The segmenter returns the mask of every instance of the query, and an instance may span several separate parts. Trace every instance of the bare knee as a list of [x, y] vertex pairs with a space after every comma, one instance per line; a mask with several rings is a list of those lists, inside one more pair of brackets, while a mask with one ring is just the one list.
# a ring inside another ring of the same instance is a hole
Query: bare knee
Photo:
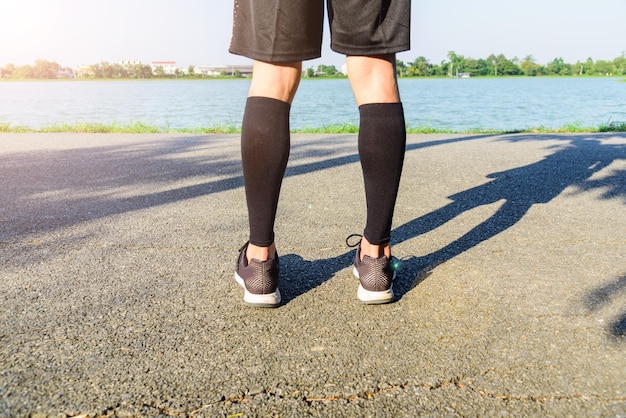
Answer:
[[253, 65], [253, 73], [252, 80], [249, 92], [249, 96], [254, 96], [267, 97], [283, 101], [288, 103], [292, 103], [299, 84], [302, 68], [302, 62], [280, 63], [271, 63], [255, 61]]
[[380, 56], [348, 56], [347, 60], [348, 76], [358, 105], [370, 103], [395, 103], [400, 101], [399, 93], [396, 79], [395, 58], [395, 54]]

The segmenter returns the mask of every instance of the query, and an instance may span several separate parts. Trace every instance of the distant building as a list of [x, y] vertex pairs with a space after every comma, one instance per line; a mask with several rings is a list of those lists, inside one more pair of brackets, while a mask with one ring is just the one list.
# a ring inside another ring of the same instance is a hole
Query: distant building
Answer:
[[74, 71], [75, 75], [78, 77], [89, 77], [93, 75], [94, 75], [94, 71], [91, 65], [87, 65], [83, 64], [84, 65], [79, 65]]
[[[58, 78], [67, 78], [72, 79], [76, 77], [75, 73], [74, 72], [71, 68], [60, 68], [56, 76]], [[1, 70], [0, 72], [0, 79], [1, 77]]]
[[169, 75], [174, 75], [176, 72], [177, 67], [176, 66], [176, 61], [154, 61], [151, 63], [151, 67], [153, 74], [156, 74], [156, 71], [159, 67], [163, 69], [164, 74]]
[[194, 66], [194, 73], [198, 75], [217, 76], [224, 74], [227, 75], [233, 75], [238, 72], [242, 76], [248, 76], [252, 74], [252, 65], [215, 65], [211, 66], [207, 65]]
[[129, 67], [133, 67], [137, 65], [142, 65], [142, 62], [139, 60], [122, 60], [118, 63], [122, 66], [127, 68]]

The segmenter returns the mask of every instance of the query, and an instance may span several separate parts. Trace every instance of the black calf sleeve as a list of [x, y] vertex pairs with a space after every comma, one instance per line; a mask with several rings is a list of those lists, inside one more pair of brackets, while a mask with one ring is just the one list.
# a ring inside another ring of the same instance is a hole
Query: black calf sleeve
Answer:
[[372, 244], [376, 245], [387, 244], [390, 240], [391, 225], [401, 174], [406, 144], [406, 132], [403, 108], [401, 103], [374, 103], [359, 106], [360, 116], [360, 126], [358, 140], [358, 145], [364, 179], [367, 208], [367, 218], [364, 233], [365, 238]]
[[289, 120], [290, 104], [274, 99], [262, 97], [248, 97], [246, 105], [242, 125], [241, 146], [243, 170], [250, 229], [249, 241], [253, 244], [259, 246], [270, 246], [274, 241], [274, 234], [273, 230], [280, 190], [289, 155], [290, 143]]

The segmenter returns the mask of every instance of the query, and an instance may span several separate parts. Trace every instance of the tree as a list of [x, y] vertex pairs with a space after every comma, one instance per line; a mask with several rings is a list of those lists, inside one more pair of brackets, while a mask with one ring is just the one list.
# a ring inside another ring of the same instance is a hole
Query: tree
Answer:
[[622, 75], [626, 74], [626, 56], [624, 52], [622, 52], [621, 56], [615, 59], [614, 59], [613, 63], [615, 67], [615, 74], [618, 75]]
[[114, 67], [109, 63], [105, 61], [106, 62], [102, 62], [102, 74], [104, 78], [113, 78], [114, 72]]
[[195, 75], [195, 67], [192, 65], [189, 66], [187, 71], [188, 75], [192, 76]]
[[335, 75], [337, 74], [337, 70], [335, 66], [333, 65], [327, 66], [322, 64], [318, 66], [318, 70], [316, 71], [320, 74], [322, 74], [325, 76], [330, 76]]
[[595, 62], [594, 69], [594, 74], [603, 75], [612, 75], [615, 71], [615, 67], [613, 63], [613, 62], [601, 60], [599, 60]]
[[425, 76], [429, 76], [431, 72], [431, 66], [426, 58], [421, 56], [414, 60], [411, 64], [410, 71], [411, 75], [424, 77]]
[[112, 69], [111, 73], [113, 78], [128, 78], [129, 72], [126, 67], [120, 64], [117, 63], [112, 65]]
[[157, 77], [165, 77], [165, 71], [163, 67], [164, 66], [158, 65], [154, 70], [154, 75]]
[[14, 79], [30, 79], [34, 78], [34, 74], [33, 69], [30, 65], [23, 65], [16, 67], [12, 74], [11, 78]]
[[489, 61], [488, 61], [484, 59], [479, 59], [478, 62], [478, 71], [477, 75], [484, 76], [492, 75], [491, 74], [491, 67]]
[[152, 78], [152, 70], [150, 65], [141, 65], [140, 67], [140, 71], [139, 78], [143, 78], [148, 79]]
[[408, 69], [406, 65], [403, 61], [399, 60], [397, 60], [396, 63], [396, 73], [398, 77], [402, 77], [403, 76], [408, 75]]
[[15, 65], [11, 63], [8, 63], [4, 68], [0, 70], [0, 77], [5, 78], [11, 78], [12, 75], [15, 70]]
[[139, 63], [136, 63], [129, 68], [129, 76], [132, 78], [136, 78], [140, 79], [145, 78], [151, 78], [152, 74], [152, 70], [150, 66], [148, 65], [143, 65]]
[[493, 54], [491, 54], [487, 59], [487, 60], [491, 67], [491, 69], [490, 74], [492, 71], [494, 76], [498, 76], [498, 62], [497, 57]]
[[457, 55], [454, 51], [449, 51], [448, 54], [448, 58], [450, 59], [449, 76], [450, 77], [452, 77], [459, 73], [462, 69], [459, 67], [462, 67], [462, 63], [464, 59], [463, 56], [461, 56]]
[[560, 75], [563, 70], [565, 64], [563, 58], [559, 57], [548, 63], [546, 67], [548, 74], [551, 74]]
[[448, 66], [444, 67], [442, 62], [442, 65], [432, 64], [431, 65], [430, 72], [431, 76], [439, 76], [441, 77], [446, 75], [447, 73], [447, 67]]
[[110, 64], [106, 61], [102, 61], [101, 63], [95, 64], [91, 66], [95, 78], [113, 78], [113, 77], [117, 70], [114, 66]]
[[449, 71], [448, 76], [451, 77], [453, 76], [453, 72], [456, 68], [456, 64], [457, 56], [455, 52], [453, 51], [449, 51], [447, 55], [450, 61], [450, 64], [448, 68]]
[[476, 76], [481, 75], [486, 75], [490, 71], [484, 71], [484, 67], [486, 66], [486, 61], [482, 60], [479, 60], [471, 58], [467, 58], [464, 63], [463, 68], [463, 72], [469, 73]]
[[574, 71], [575, 69], [576, 74], [581, 75], [583, 75], [584, 68], [584, 64], [579, 61], [577, 61], [575, 65]]
[[574, 75], [575, 72], [573, 68], [572, 64], [566, 63], [564, 63], [562, 68], [558, 75], [565, 76], [569, 76]]
[[536, 76], [538, 72], [538, 67], [539, 67], [534, 61], [534, 57], [531, 55], [527, 55], [524, 59], [521, 64], [521, 69], [525, 75], [530, 76]]
[[141, 79], [152, 78], [152, 69], [150, 65], [143, 65], [139, 63], [129, 66], [128, 71], [130, 79], [131, 78]]
[[440, 71], [441, 72], [437, 75], [445, 76], [444, 75], [450, 76], [451, 72], [451, 63], [448, 62], [444, 60], [442, 60], [439, 67]]
[[518, 75], [522, 74], [522, 71], [516, 62], [518, 61], [516, 57], [511, 60], [507, 59], [504, 54], [499, 54], [496, 58], [496, 63], [498, 70], [498, 75], [507, 75], [509, 76], [514, 75]]
[[100, 66], [100, 64], [95, 64], [91, 66], [91, 69], [94, 77], [97, 78], [102, 78], [102, 72]]
[[58, 63], [45, 60], [38, 59], [35, 63], [32, 73], [34, 78], [43, 79], [56, 79], [58, 73], [60, 69], [60, 65]]
[[580, 75], [587, 74], [591, 75], [592, 73], [593, 75], [593, 69], [594, 63], [592, 58], [588, 58], [586, 62], [581, 64], [580, 71]]

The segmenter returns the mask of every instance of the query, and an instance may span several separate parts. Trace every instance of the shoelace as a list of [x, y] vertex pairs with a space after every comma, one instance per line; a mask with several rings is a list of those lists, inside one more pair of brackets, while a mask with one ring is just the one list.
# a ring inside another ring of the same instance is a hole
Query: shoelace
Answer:
[[[347, 246], [351, 248], [357, 247], [360, 243], [363, 236], [361, 234], [357, 234], [355, 233], [348, 236], [345, 241]], [[358, 237], [359, 238], [358, 242], [354, 243], [355, 244], [350, 244], [350, 239], [354, 237]]]
[[[353, 233], [346, 238], [346, 245], [351, 248], [357, 247], [361, 242], [362, 237], [364, 236], [361, 234]], [[396, 271], [400, 269], [401, 264], [401, 260], [398, 259], [392, 255], [390, 261], [391, 268]], [[349, 240], [355, 237], [359, 237], [359, 241], [353, 244], [350, 243]]]
[[248, 240], [238, 251], [240, 253], [248, 246], [249, 242]]

